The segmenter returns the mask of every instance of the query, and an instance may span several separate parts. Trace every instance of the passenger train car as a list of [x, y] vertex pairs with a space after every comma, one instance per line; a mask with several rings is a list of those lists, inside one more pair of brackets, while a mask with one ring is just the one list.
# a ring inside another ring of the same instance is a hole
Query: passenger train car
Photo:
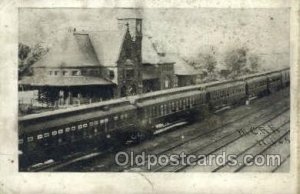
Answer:
[[235, 80], [229, 80], [231, 81], [220, 82], [222, 81], [214, 82], [206, 84], [207, 101], [209, 102], [210, 109], [216, 109], [221, 108], [227, 105], [233, 105], [238, 104], [242, 101], [244, 100], [246, 91], [245, 88], [245, 84], [243, 81]]
[[19, 118], [19, 149], [22, 154], [20, 160], [24, 159], [24, 163], [32, 163], [32, 160], [37, 160], [51, 154], [54, 157], [61, 155], [60, 151], [66, 151], [79, 150], [81, 146], [86, 147], [93, 143], [105, 143], [104, 139], [119, 138], [121, 133], [132, 128], [134, 123], [136, 123], [136, 107], [127, 100], [123, 98], [121, 99], [81, 106], [64, 110], [60, 110], [44, 113], [37, 115], [30, 115]]
[[187, 121], [191, 121], [198, 118], [199, 119], [200, 114], [204, 112], [207, 108], [206, 103], [206, 93], [204, 87], [198, 86], [189, 86], [182, 88], [177, 88], [161, 91], [154, 92], [140, 95], [136, 98], [135, 103], [137, 107], [137, 111], [140, 123], [138, 127], [143, 131], [147, 131], [150, 130], [150, 134], [153, 131], [166, 129], [184, 124]]
[[269, 92], [273, 93], [274, 92], [279, 91], [277, 90], [281, 89], [282, 85], [282, 73], [279, 71], [274, 71], [276, 72], [271, 72], [267, 74], [268, 82], [268, 88]]
[[229, 81], [220, 81], [159, 91], [97, 103], [61, 110], [47, 112], [19, 117], [19, 140], [20, 162], [25, 166], [50, 155], [55, 157], [61, 155], [60, 150], [66, 150], [71, 152], [90, 145], [100, 145], [112, 142], [140, 141], [149, 135], [154, 134], [158, 131], [176, 127], [191, 121], [200, 119], [205, 117], [207, 112], [229, 106], [245, 102], [245, 100], [254, 96], [262, 96], [270, 93], [289, 85], [289, 68], [284, 70], [250, 75], [242, 77]]
[[268, 77], [267, 79], [266, 73], [258, 73], [250, 75], [249, 75], [238, 78], [239, 80], [244, 81], [245, 85], [246, 95], [248, 98], [259, 97], [263, 96], [268, 94]]

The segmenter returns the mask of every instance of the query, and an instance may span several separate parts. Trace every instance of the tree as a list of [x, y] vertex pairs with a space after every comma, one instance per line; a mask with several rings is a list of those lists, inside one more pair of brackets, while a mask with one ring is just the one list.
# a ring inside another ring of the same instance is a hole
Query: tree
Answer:
[[250, 69], [252, 73], [253, 73], [257, 72], [259, 68], [261, 65], [261, 61], [260, 57], [256, 56], [258, 55], [252, 54], [248, 57]]
[[18, 54], [19, 60], [24, 61], [27, 57], [30, 51], [31, 51], [30, 47], [22, 43], [19, 43], [18, 48], [18, 52], [19, 50]]
[[247, 60], [247, 55], [248, 49], [243, 47], [238, 49], [230, 50], [230, 51], [226, 53], [224, 62], [225, 62], [226, 65], [228, 70], [230, 71], [232, 76], [237, 76], [241, 75], [242, 71], [246, 68]]
[[27, 75], [31, 75], [31, 66], [47, 53], [49, 50], [48, 48], [44, 47], [40, 44], [37, 44], [35, 45], [31, 48], [28, 46], [22, 43], [19, 43], [18, 58], [19, 56], [19, 77], [21, 77]]
[[217, 61], [214, 55], [210, 54], [208, 54], [204, 56], [204, 66], [208, 73], [211, 74], [214, 72], [217, 64]]

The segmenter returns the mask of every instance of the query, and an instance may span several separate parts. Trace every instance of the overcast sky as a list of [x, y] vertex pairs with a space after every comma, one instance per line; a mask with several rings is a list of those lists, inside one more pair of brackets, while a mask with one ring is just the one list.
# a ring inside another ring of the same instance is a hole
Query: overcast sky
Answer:
[[[205, 52], [210, 46], [214, 46], [217, 52], [221, 55], [230, 48], [245, 46], [252, 52], [260, 55], [264, 58], [266, 67], [279, 66], [288, 64], [289, 52], [289, 9], [236, 9], [203, 8], [199, 9], [150, 9], [138, 10], [143, 18], [143, 33], [152, 36], [154, 40], [160, 42], [168, 52], [177, 52], [184, 56], [192, 56], [200, 52]], [[128, 15], [129, 10], [115, 9], [106, 9], [19, 9], [19, 41], [29, 45], [43, 42], [51, 47], [54, 38], [58, 37], [65, 32], [68, 27], [87, 28], [91, 30], [114, 30], [117, 26], [116, 18]]]

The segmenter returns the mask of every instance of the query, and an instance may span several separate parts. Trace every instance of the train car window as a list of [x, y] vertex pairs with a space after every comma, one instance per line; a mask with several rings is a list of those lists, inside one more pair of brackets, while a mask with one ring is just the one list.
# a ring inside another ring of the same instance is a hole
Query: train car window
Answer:
[[82, 129], [82, 125], [80, 125], [82, 124], [78, 125], [78, 129]]
[[87, 128], [88, 126], [87, 122], [86, 124], [85, 122], [83, 125], [83, 128]]
[[155, 107], [154, 105], [152, 108], [152, 116], [154, 117], [156, 113], [155, 110], [156, 112]]
[[67, 133], [70, 132], [70, 127], [66, 127], [68, 128], [65, 128], [65, 132]]
[[105, 121], [103, 122], [108, 123], [109, 119], [107, 118], [103, 120]]
[[93, 122], [89, 122], [89, 126], [93, 126], [95, 124]]
[[71, 128], [72, 131], [75, 131], [76, 129], [75, 125], [74, 127], [73, 125]]
[[118, 116], [114, 116], [114, 120], [117, 121], [118, 120]]
[[33, 141], [33, 137], [31, 136], [29, 137], [27, 137], [27, 142], [32, 142]]
[[44, 133], [44, 138], [46, 138], [50, 136], [50, 134], [48, 133]]
[[23, 144], [24, 142], [24, 140], [23, 139], [19, 139], [18, 142], [19, 144]]
[[37, 137], [38, 141], [39, 140], [43, 138], [43, 135], [42, 134], [38, 134]]
[[178, 111], [178, 101], [175, 101], [175, 110]]
[[56, 136], [57, 135], [57, 131], [52, 131], [52, 136]]
[[58, 134], [63, 134], [63, 129], [59, 129], [58, 132]]

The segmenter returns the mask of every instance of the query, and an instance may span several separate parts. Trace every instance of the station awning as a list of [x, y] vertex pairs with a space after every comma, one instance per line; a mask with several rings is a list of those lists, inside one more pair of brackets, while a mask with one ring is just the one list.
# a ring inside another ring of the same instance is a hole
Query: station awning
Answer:
[[19, 82], [20, 85], [39, 86], [79, 86], [98, 85], [113, 85], [114, 83], [110, 81], [98, 77], [76, 76], [63, 77], [47, 76], [42, 77], [30, 76], [31, 77], [26, 77], [22, 78]]

